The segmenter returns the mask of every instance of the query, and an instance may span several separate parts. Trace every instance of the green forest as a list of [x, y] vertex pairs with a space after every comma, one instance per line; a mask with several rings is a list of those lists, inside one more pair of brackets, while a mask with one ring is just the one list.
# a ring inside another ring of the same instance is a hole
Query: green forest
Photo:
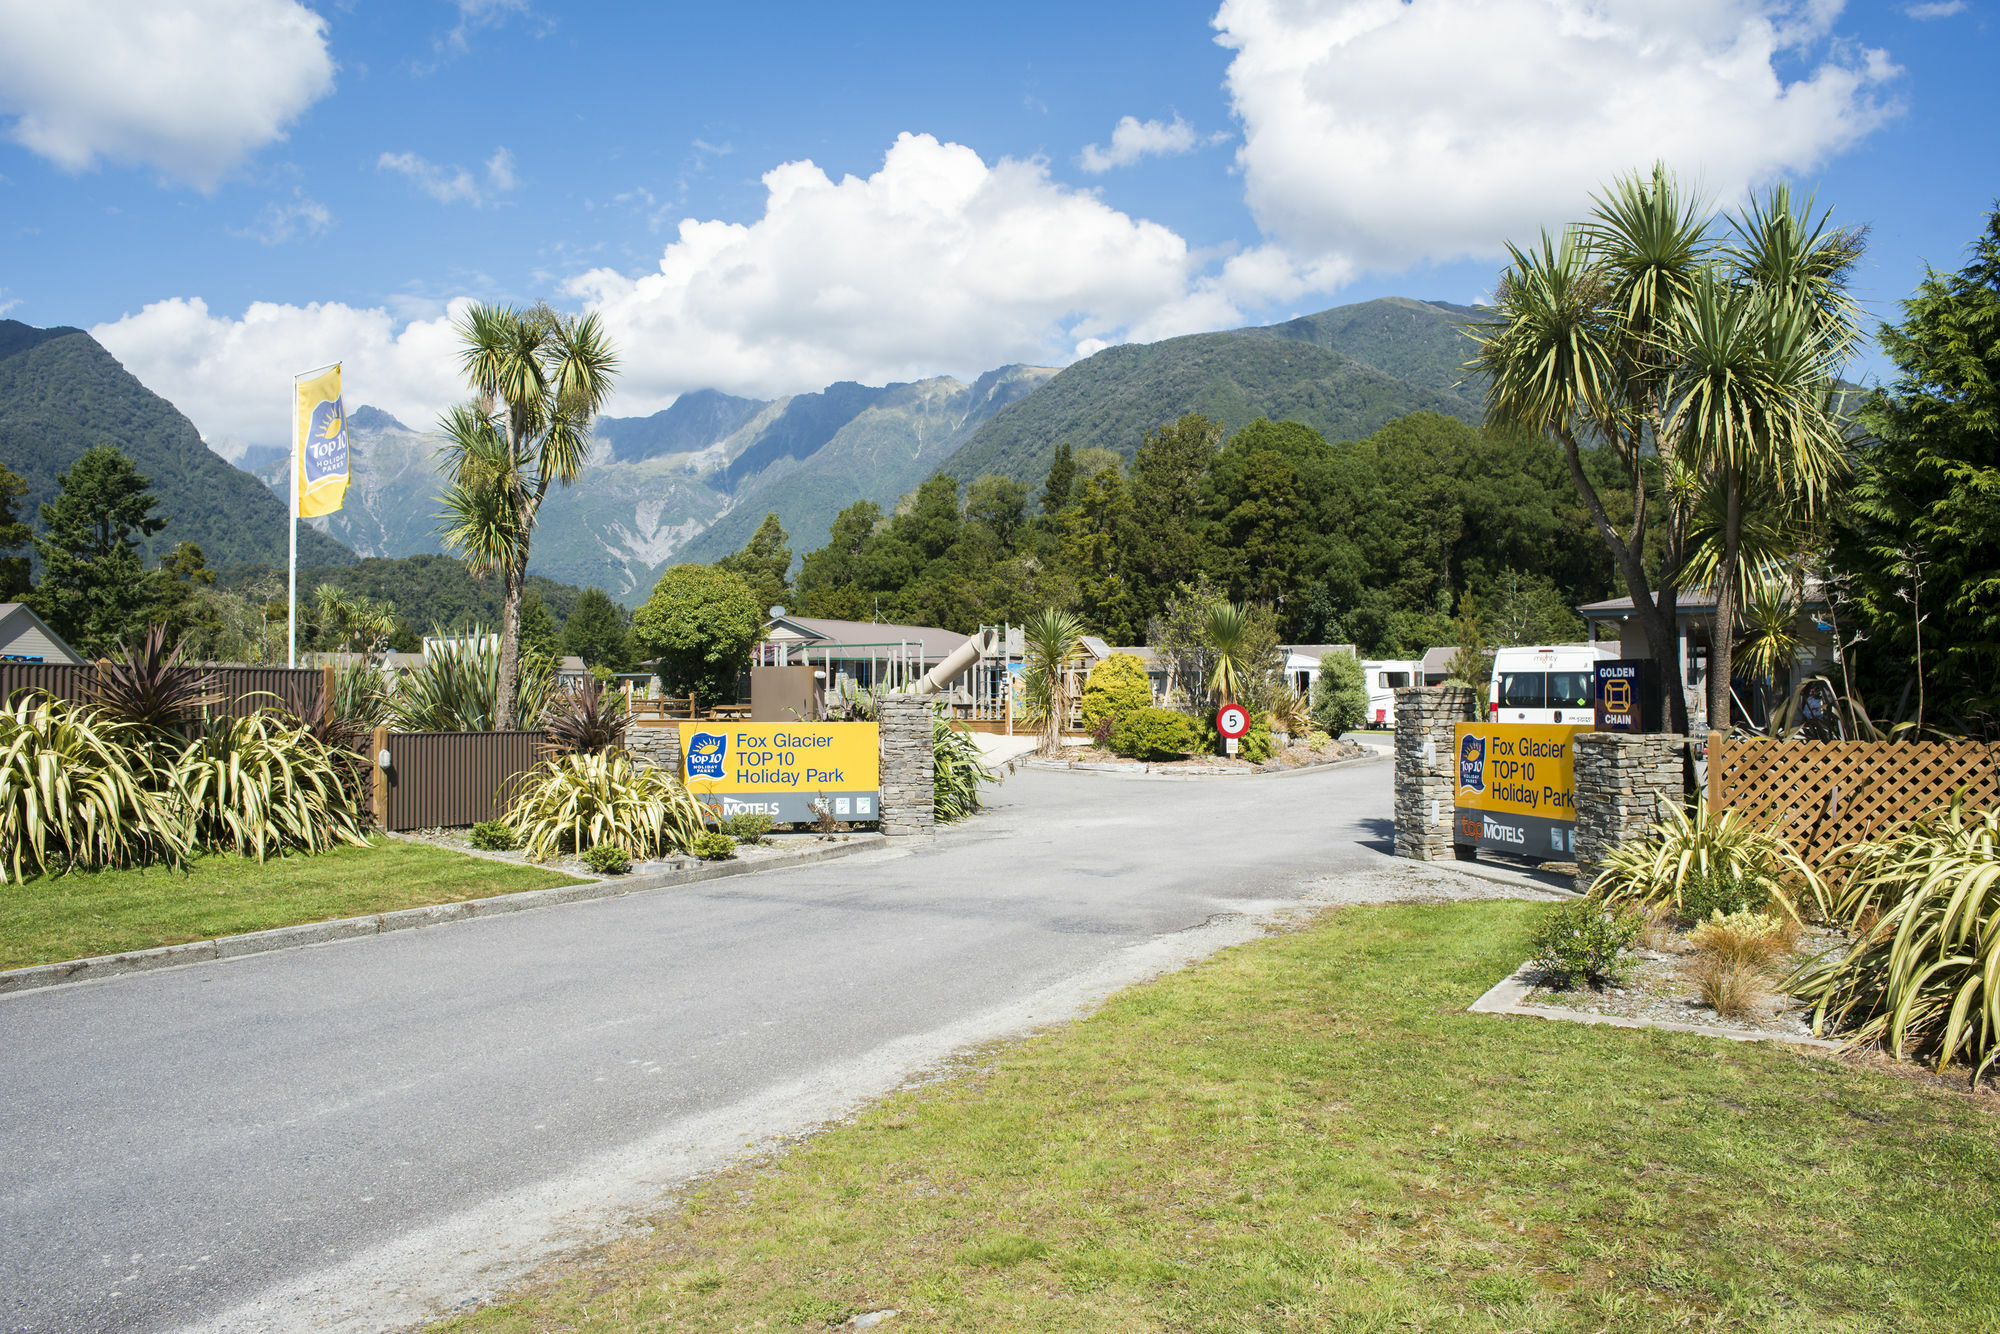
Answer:
[[[1530, 639], [1581, 633], [1570, 604], [1608, 593], [1611, 568], [1551, 444], [1495, 436], [1440, 413], [1416, 412], [1393, 421], [1366, 439], [1331, 445], [1309, 425], [1258, 419], [1223, 441], [1219, 423], [1194, 413], [1145, 432], [1128, 467], [1108, 449], [1073, 453], [1061, 445], [1037, 493], [1006, 477], [932, 477], [887, 514], [864, 500], [840, 514], [825, 546], [803, 557], [788, 604], [803, 614], [936, 625], [967, 632], [983, 623], [1020, 622], [1045, 605], [1068, 608], [1111, 643], [1137, 643], [1178, 587], [1206, 578], [1233, 600], [1268, 606], [1288, 642], [1353, 642], [1365, 653], [1402, 656], [1453, 640], [1456, 616], [1470, 612], [1515, 625]], [[769, 519], [763, 544], [784, 538]]]

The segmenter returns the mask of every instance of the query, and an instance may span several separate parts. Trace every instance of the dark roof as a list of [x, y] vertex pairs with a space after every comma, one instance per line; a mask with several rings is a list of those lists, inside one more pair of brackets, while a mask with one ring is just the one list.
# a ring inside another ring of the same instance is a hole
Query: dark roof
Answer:
[[934, 660], [947, 656], [966, 642], [969, 636], [937, 627], [913, 626], [788, 615], [774, 621], [772, 625], [784, 625], [807, 636], [812, 642], [839, 645], [893, 645], [906, 641], [920, 645], [927, 659]]
[[[1587, 619], [1598, 619], [1632, 614], [1635, 606], [1633, 598], [1626, 596], [1578, 605], [1577, 611]], [[1680, 589], [1676, 601], [1677, 612], [1712, 612], [1715, 604], [1714, 592], [1710, 588]], [[1816, 582], [1807, 582], [1803, 602], [1805, 607], [1814, 608], [1827, 606], [1823, 594]]]

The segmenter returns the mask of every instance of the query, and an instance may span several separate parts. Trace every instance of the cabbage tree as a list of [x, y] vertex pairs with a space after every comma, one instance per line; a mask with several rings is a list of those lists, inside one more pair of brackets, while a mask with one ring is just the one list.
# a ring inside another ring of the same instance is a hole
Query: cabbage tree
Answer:
[[477, 398], [450, 410], [440, 425], [446, 441], [440, 452], [448, 487], [441, 496], [440, 533], [447, 547], [459, 552], [476, 574], [498, 573], [503, 592], [495, 724], [502, 731], [517, 726], [520, 671], [520, 615], [534, 530], [550, 484], [570, 485], [589, 458], [589, 423], [608, 400], [619, 362], [597, 316], [567, 317], [541, 304], [527, 311], [478, 304], [460, 320], [461, 366]]

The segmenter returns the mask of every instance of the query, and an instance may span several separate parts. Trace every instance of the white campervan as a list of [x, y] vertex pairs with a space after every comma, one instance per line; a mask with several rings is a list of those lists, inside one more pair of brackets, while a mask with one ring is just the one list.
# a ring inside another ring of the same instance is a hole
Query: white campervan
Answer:
[[1422, 661], [1363, 660], [1361, 664], [1368, 703], [1368, 717], [1362, 726], [1376, 728], [1393, 728], [1395, 724], [1394, 690], [1425, 684]]
[[1594, 719], [1594, 671], [1596, 663], [1619, 658], [1619, 646], [1610, 642], [1502, 648], [1495, 653], [1489, 696], [1489, 721], [1513, 723], [1591, 723]]

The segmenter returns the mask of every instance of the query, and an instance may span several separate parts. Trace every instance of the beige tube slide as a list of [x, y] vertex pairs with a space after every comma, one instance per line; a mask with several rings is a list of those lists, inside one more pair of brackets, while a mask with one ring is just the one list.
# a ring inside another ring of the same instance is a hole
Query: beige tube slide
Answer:
[[998, 645], [998, 632], [989, 626], [955, 650], [910, 687], [908, 693], [925, 696], [937, 693], [947, 688], [950, 683], [981, 659], [995, 651]]

